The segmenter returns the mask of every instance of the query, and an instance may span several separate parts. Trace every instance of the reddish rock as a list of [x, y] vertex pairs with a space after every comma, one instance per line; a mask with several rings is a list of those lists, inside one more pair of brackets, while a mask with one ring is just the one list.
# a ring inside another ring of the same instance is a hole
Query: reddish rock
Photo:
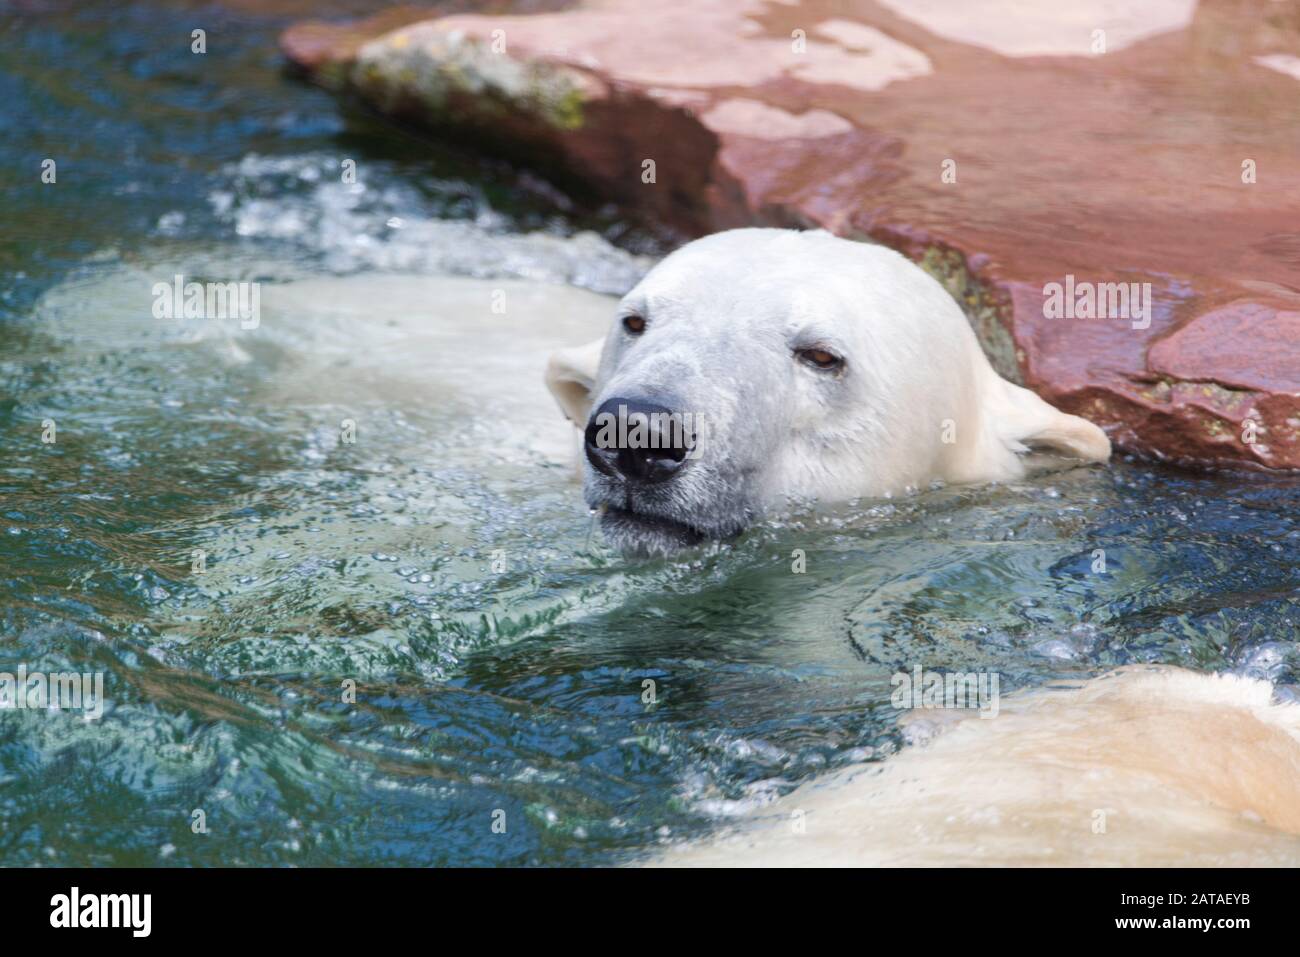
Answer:
[[[447, 16], [395, 28], [379, 21], [328, 31], [295, 27], [283, 39], [287, 55], [315, 75], [351, 87], [383, 110], [487, 140], [587, 182], [596, 191], [693, 234], [744, 224], [813, 225], [897, 247], [939, 276], [964, 306], [996, 365], [1059, 406], [1099, 421], [1122, 448], [1184, 463], [1300, 469], [1300, 67], [1300, 4], [1268, 1], [1088, 0], [1025, 11], [1011, 0], [806, 0], [800, 3], [592, 0], [557, 13]], [[1086, 308], [1052, 319], [1045, 288], [1097, 289], [1111, 306], [1121, 283], [1151, 290], [1150, 314], [1095, 318]], [[645, 160], [654, 160], [654, 183], [645, 182]]]

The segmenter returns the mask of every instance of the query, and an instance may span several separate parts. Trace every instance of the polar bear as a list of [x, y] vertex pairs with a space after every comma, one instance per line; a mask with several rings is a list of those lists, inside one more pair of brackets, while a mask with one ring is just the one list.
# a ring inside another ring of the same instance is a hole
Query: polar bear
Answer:
[[936, 481], [967, 483], [1014, 479], [1025, 474], [1024, 452], [1037, 447], [1091, 462], [1107, 461], [1111, 444], [1097, 425], [1051, 407], [1031, 392], [1004, 380], [992, 369], [961, 309], [938, 282], [897, 252], [815, 231], [751, 228], [723, 232], [689, 243], [657, 264], [623, 299], [606, 338], [552, 355], [545, 380], [566, 416], [582, 431], [586, 463], [583, 493], [613, 544], [628, 551], [659, 552], [733, 534], [791, 498], [830, 502], [898, 493]]

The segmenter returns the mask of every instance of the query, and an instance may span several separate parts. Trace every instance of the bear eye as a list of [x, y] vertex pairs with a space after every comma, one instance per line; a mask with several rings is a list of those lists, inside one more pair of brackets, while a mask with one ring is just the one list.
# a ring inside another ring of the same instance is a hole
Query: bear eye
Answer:
[[796, 350], [797, 357], [804, 363], [822, 371], [837, 371], [844, 366], [844, 359], [824, 349], [818, 348]]
[[628, 335], [637, 336], [644, 332], [646, 325], [646, 321], [643, 317], [633, 314], [623, 316], [622, 324]]

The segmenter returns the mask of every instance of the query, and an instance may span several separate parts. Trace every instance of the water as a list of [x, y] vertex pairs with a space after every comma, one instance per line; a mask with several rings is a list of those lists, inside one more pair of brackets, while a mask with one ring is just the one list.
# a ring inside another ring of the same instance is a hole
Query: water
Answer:
[[[677, 562], [627, 562], [594, 537], [567, 461], [567, 437], [533, 375], [549, 337], [574, 337], [602, 319], [601, 293], [621, 292], [649, 265], [654, 243], [608, 214], [581, 215], [502, 169], [400, 135], [281, 75], [270, 43], [283, 19], [239, 9], [136, 3], [105, 9], [54, 2], [0, 15], [6, 223], [0, 290], [0, 670], [104, 672], [108, 704], [98, 721], [72, 713], [0, 712], [0, 864], [572, 864], [635, 861], [662, 843], [702, 832], [828, 768], [884, 757], [899, 745], [888, 679], [899, 668], [999, 669], [1005, 689], [1143, 660], [1262, 675], [1292, 689], [1299, 679], [1300, 483], [1290, 479], [1188, 475], [1136, 463], [1055, 473], [1011, 486], [951, 489], [798, 514]], [[149, 286], [175, 275], [262, 281], [266, 292], [262, 327], [152, 319]], [[196, 16], [210, 33], [207, 61], [187, 53]], [[500, 288], [512, 306], [503, 318], [485, 311], [487, 294]], [[39, 185], [39, 159], [59, 158], [57, 185]], [[340, 159], [356, 159], [361, 191], [339, 181]], [[343, 418], [357, 422], [357, 442], [340, 440]], [[53, 446], [39, 441], [47, 418], [59, 429]]]

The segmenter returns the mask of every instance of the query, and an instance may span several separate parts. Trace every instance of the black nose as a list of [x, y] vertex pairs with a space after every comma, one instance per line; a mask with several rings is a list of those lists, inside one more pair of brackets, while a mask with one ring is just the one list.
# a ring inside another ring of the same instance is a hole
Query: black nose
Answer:
[[631, 398], [613, 397], [602, 403], [589, 420], [585, 432], [585, 453], [592, 466], [606, 475], [644, 483], [657, 483], [669, 479], [685, 467], [694, 437], [688, 431], [689, 419], [662, 406]]

